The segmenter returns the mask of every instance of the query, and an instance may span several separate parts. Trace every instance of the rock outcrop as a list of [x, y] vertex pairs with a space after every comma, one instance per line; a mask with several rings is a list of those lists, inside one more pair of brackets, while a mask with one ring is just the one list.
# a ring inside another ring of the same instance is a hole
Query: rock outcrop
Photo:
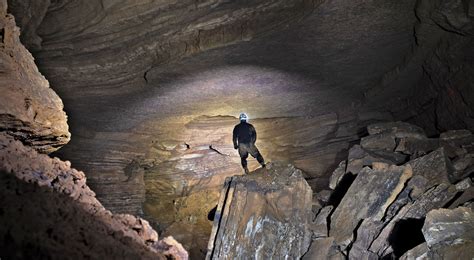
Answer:
[[11, 136], [0, 133], [0, 170], [1, 188], [0, 204], [2, 208], [0, 216], [2, 224], [0, 228], [0, 256], [7, 258], [45, 258], [58, 259], [66, 256], [72, 258], [107, 258], [128, 259], [132, 258], [149, 259], [164, 259], [169, 256], [178, 259], [187, 259], [187, 253], [182, 246], [170, 237], [159, 241], [157, 233], [151, 227], [146, 220], [125, 214], [114, 215], [104, 208], [87, 185], [84, 173], [71, 168], [70, 163], [43, 155], [15, 140]]
[[[468, 131], [445, 132], [438, 138], [427, 138], [422, 129], [400, 122], [392, 122], [368, 125], [369, 136], [362, 138], [361, 146], [355, 149], [366, 149], [367, 153], [373, 155], [370, 160], [362, 161], [351, 152], [347, 161], [342, 162], [334, 172], [330, 186], [334, 189], [327, 203], [320, 199], [315, 205], [329, 205], [316, 212], [317, 227], [313, 231], [313, 241], [310, 249], [304, 258], [309, 259], [339, 258], [360, 259], [378, 259], [388, 257], [411, 259], [423, 256], [429, 259], [469, 259], [473, 256], [472, 245], [472, 231], [474, 219], [472, 213], [472, 202], [474, 198], [472, 182], [473, 174], [470, 161], [463, 158], [470, 158], [474, 142], [473, 135]], [[396, 153], [407, 157], [405, 161], [387, 163], [387, 157], [394, 158]], [[321, 232], [322, 222], [326, 224], [329, 233]], [[453, 167], [453, 162], [464, 160], [458, 167]], [[357, 167], [348, 167], [358, 160]], [[410, 149], [407, 149], [407, 140], [410, 140]], [[384, 156], [376, 157], [384, 150]], [[334, 208], [329, 214], [326, 209]]]
[[1, 0], [0, 5], [0, 89], [1, 93], [0, 98], [0, 132], [5, 132], [42, 153], [49, 153], [58, 149], [69, 141], [70, 137], [68, 130], [67, 118], [63, 108], [63, 103], [56, 93], [51, 89], [48, 82], [38, 70], [34, 62], [34, 58], [20, 42], [20, 29], [16, 27], [14, 17], [6, 12], [7, 7], [6, 0]]
[[312, 190], [304, 179], [302, 173], [294, 167], [271, 163], [267, 169], [260, 169], [248, 175], [231, 177], [227, 179], [222, 190], [214, 221], [206, 259], [296, 259], [302, 256], [308, 249], [311, 238], [311, 204]]

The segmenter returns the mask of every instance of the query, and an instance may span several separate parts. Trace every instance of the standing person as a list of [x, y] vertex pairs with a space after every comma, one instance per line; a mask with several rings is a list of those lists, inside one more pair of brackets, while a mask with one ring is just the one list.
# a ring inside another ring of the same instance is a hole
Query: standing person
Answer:
[[244, 170], [247, 175], [249, 172], [247, 165], [247, 159], [249, 152], [252, 157], [256, 158], [263, 168], [265, 167], [264, 159], [255, 145], [256, 140], [257, 136], [255, 128], [250, 124], [248, 122], [248, 117], [246, 113], [241, 113], [239, 117], [240, 123], [234, 127], [233, 134], [233, 140], [234, 148], [237, 149], [241, 158], [241, 163]]

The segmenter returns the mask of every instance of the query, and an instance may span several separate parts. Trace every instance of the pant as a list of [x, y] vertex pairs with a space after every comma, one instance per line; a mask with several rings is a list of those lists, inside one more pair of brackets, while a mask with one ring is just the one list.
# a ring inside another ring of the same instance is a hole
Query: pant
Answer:
[[249, 152], [251, 156], [257, 159], [258, 162], [262, 165], [264, 165], [264, 159], [255, 145], [256, 144], [250, 143], [242, 143], [238, 145], [240, 146], [239, 147], [238, 151], [241, 158], [241, 163], [243, 168], [247, 170], [247, 161]]

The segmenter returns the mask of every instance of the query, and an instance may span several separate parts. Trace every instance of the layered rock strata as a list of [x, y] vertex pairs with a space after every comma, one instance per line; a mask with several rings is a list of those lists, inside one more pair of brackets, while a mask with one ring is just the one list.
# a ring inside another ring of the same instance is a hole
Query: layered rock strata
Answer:
[[107, 258], [128, 259], [132, 258], [149, 259], [164, 259], [169, 256], [178, 259], [187, 259], [187, 253], [182, 246], [170, 237], [159, 241], [157, 233], [151, 227], [146, 220], [129, 215], [121, 214], [114, 215], [103, 207], [95, 197], [94, 193], [87, 185], [84, 173], [71, 168], [70, 163], [38, 153], [31, 148], [25, 146], [8, 135], [0, 133], [0, 152], [1, 190], [0, 203], [2, 207], [0, 235], [2, 248], [2, 257], [26, 258], [35, 257], [58, 259], [65, 256], [73, 258]]
[[286, 166], [272, 163], [268, 165], [268, 169], [261, 169], [244, 176], [236, 176], [228, 178], [222, 190], [214, 221], [206, 259], [225, 259], [234, 258], [245, 259], [249, 258], [262, 259], [296, 259], [300, 257], [307, 251], [311, 237], [310, 227], [311, 215], [311, 204], [312, 190], [304, 179], [301, 172], [290, 165]]
[[[340, 164], [331, 178], [331, 191], [327, 200], [321, 200], [322, 196], [317, 196], [313, 209], [316, 215], [314, 223], [312, 246], [304, 258], [309, 259], [323, 258], [340, 259], [377, 259], [391, 257], [408, 259], [424, 256], [430, 259], [452, 259], [455, 255], [461, 259], [469, 259], [473, 256], [471, 231], [473, 227], [472, 202], [474, 198], [472, 180], [474, 173], [471, 160], [474, 149], [474, 137], [468, 130], [444, 132], [439, 138], [427, 138], [420, 128], [402, 122], [378, 123], [367, 127], [369, 136], [362, 138], [360, 145], [356, 145], [350, 149], [364, 150], [366, 154], [371, 154], [370, 159], [359, 157], [360, 153], [349, 153], [349, 158]], [[391, 158], [396, 158], [400, 155], [405, 156], [406, 160], [386, 162]]]
[[16, 27], [14, 17], [7, 13], [6, 0], [1, 0], [0, 5], [0, 89], [2, 93], [0, 97], [0, 131], [5, 132], [42, 153], [51, 153], [70, 141], [66, 115], [63, 109], [63, 103], [56, 93], [51, 89], [48, 82], [38, 70], [34, 62], [34, 58], [20, 42], [20, 29]]

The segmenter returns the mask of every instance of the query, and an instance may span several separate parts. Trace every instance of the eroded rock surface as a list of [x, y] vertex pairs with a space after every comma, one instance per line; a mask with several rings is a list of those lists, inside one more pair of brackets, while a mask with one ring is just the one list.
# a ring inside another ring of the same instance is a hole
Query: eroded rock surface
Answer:
[[[455, 251], [462, 260], [472, 258], [472, 248], [470, 235], [466, 235], [472, 227], [473, 218], [470, 206], [474, 196], [472, 189], [472, 175], [462, 180], [454, 178], [455, 172], [469, 166], [464, 166], [457, 170], [452, 166], [452, 162], [466, 157], [467, 149], [461, 149], [472, 145], [471, 134], [465, 131], [457, 131], [463, 134], [447, 133], [438, 138], [431, 138], [430, 143], [438, 145], [429, 150], [424, 146], [415, 146], [421, 150], [412, 149], [406, 154], [407, 162], [400, 166], [387, 164], [384, 158], [371, 157], [372, 166], [366, 166], [357, 172], [354, 180], [348, 185], [345, 181], [333, 182], [334, 191], [328, 204], [335, 209], [329, 214], [321, 209], [316, 217], [315, 233], [319, 235], [322, 225], [321, 220], [326, 220], [329, 236], [315, 236], [310, 249], [306, 257], [313, 257], [339, 259], [347, 257], [351, 259], [378, 259], [387, 257], [409, 259], [413, 259], [417, 257], [431, 259], [455, 259]], [[395, 143], [410, 137], [424, 142], [428, 139], [419, 128], [403, 123], [392, 122], [368, 126], [369, 136], [361, 140], [382, 140], [377, 137], [369, 137], [385, 134], [381, 129], [396, 129], [403, 131], [398, 135], [392, 132]], [[408, 150], [394, 151], [393, 142], [378, 142], [375, 146], [364, 146], [368, 153], [383, 150], [392, 153], [400, 153]], [[338, 180], [342, 174], [340, 168], [333, 172], [332, 180]], [[348, 165], [355, 161], [349, 152]], [[457, 150], [459, 154], [448, 152]], [[340, 191], [341, 187], [348, 190]], [[335, 198], [343, 196], [340, 200]], [[443, 209], [448, 207], [453, 210]], [[451, 135], [453, 139], [446, 137]], [[359, 145], [356, 149], [362, 149]], [[351, 172], [345, 174], [351, 176]]]
[[5, 132], [42, 153], [49, 153], [56, 150], [68, 142], [70, 138], [66, 115], [63, 109], [63, 103], [56, 93], [51, 89], [48, 82], [38, 70], [34, 62], [34, 58], [20, 42], [20, 30], [15, 23], [14, 17], [6, 12], [6, 0], [1, 0], [0, 5], [0, 92], [0, 131]]
[[261, 169], [244, 176], [235, 176], [227, 179], [222, 191], [214, 222], [206, 259], [225, 259], [234, 258], [245, 259], [249, 258], [264, 259], [296, 259], [302, 256], [308, 249], [311, 238], [311, 204], [312, 190], [304, 179], [301, 172], [290, 165], [286, 166], [272, 163], [268, 165], [268, 169]]
[[66, 162], [40, 154], [4, 133], [0, 133], [0, 163], [2, 194], [0, 201], [2, 207], [0, 235], [2, 248], [0, 255], [8, 258], [13, 257], [26, 258], [35, 257], [58, 259], [67, 256], [73, 258], [109, 258], [128, 259], [132, 258], [149, 259], [164, 259], [168, 256], [183, 259], [187, 259], [187, 253], [182, 246], [171, 238], [164, 241], [158, 241], [158, 236], [146, 220], [129, 215], [114, 215], [103, 207], [101, 203], [95, 198], [95, 193], [87, 187], [85, 174], [70, 167], [70, 162]]

